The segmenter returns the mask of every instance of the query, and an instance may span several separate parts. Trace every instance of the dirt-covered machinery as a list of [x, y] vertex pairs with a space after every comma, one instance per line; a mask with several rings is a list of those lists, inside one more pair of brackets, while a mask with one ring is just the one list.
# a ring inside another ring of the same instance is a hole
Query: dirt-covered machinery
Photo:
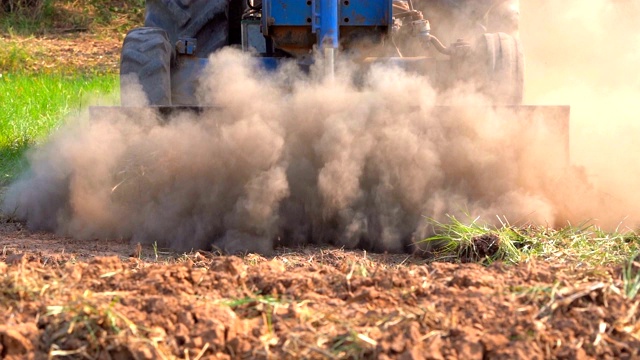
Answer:
[[[413, 200], [414, 192], [426, 195], [417, 202], [430, 202], [431, 183], [399, 190], [393, 179], [422, 177], [434, 168], [446, 191], [434, 194], [432, 206], [439, 208], [450, 187], [467, 195], [475, 192], [487, 197], [505, 188], [504, 202], [512, 201], [514, 189], [554, 188], [568, 165], [569, 106], [523, 106], [523, 55], [519, 38], [518, 0], [261, 0], [147, 0], [145, 27], [131, 30], [124, 40], [121, 63], [122, 106], [91, 109], [99, 121], [127, 121], [156, 124], [170, 132], [185, 130], [166, 123], [197, 124], [199, 120], [208, 130], [201, 133], [215, 144], [237, 120], [245, 143], [267, 143], [244, 123], [243, 118], [225, 110], [224, 94], [255, 111], [262, 109], [261, 90], [225, 94], [205, 93], [231, 85], [240, 90], [243, 84], [221, 84], [214, 81], [242, 81], [247, 77], [235, 76], [239, 66], [250, 66], [261, 80], [247, 79], [268, 89], [268, 82], [286, 78], [277, 69], [294, 70], [295, 86], [306, 81], [302, 73], [309, 69], [309, 96], [325, 97], [330, 90], [342, 88], [361, 96], [380, 89], [396, 92], [406, 113], [360, 103], [344, 117], [331, 115], [333, 99], [318, 99], [315, 117], [278, 119], [285, 114], [256, 114], [256, 118], [270, 118], [283, 124], [274, 135], [287, 144], [282, 152], [293, 165], [274, 168], [290, 185], [302, 181], [304, 191], [292, 185], [277, 207], [280, 245], [302, 239], [323, 243], [327, 237], [343, 236], [352, 245], [382, 251], [399, 251], [426, 236], [426, 230], [414, 224], [424, 217], [422, 206]], [[405, 161], [383, 163], [384, 169], [378, 169], [378, 158], [354, 159], [363, 167], [353, 170], [365, 193], [373, 192], [371, 198], [356, 196], [354, 209], [343, 207], [346, 202], [336, 202], [331, 209], [314, 212], [315, 204], [324, 202], [322, 192], [340, 182], [324, 181], [347, 172], [338, 160], [334, 172], [324, 172], [326, 159], [315, 151], [334, 147], [333, 140], [320, 146], [313, 141], [325, 139], [323, 132], [346, 125], [354, 118], [353, 113], [365, 117], [354, 130], [364, 134], [362, 145], [383, 141], [380, 148], [400, 152], [400, 143], [383, 140], [406, 135], [418, 143], [422, 138], [431, 159], [409, 154]], [[256, 239], [274, 235], [251, 224], [241, 229], [227, 229], [227, 217], [211, 235], [226, 250], [271, 244]], [[264, 101], [283, 101], [274, 105], [285, 111], [297, 88], [282, 81], [277, 98], [265, 93]], [[318, 132], [308, 131], [300, 140], [295, 125], [311, 118]], [[236, 165], [223, 157], [210, 159], [212, 164], [222, 163], [220, 179]], [[541, 181], [527, 171], [534, 166], [548, 172], [550, 181]], [[247, 56], [236, 57], [238, 50], [209, 56], [227, 45], [248, 52]], [[514, 165], [512, 172], [495, 171], [494, 163], [504, 161]], [[267, 188], [244, 179], [238, 184], [259, 192]], [[118, 174], [114, 188], [125, 194], [124, 180]], [[231, 206], [223, 210], [243, 218], [245, 213]], [[233, 176], [227, 180], [211, 179], [211, 185], [238, 181]], [[499, 187], [490, 191], [476, 185], [488, 182]], [[270, 173], [273, 163], [270, 159], [259, 173]], [[388, 204], [386, 197], [393, 198], [401, 191], [399, 203]], [[126, 159], [128, 168], [140, 161], [134, 156]], [[134, 186], [128, 198], [146, 189]], [[238, 209], [253, 208], [240, 199]], [[415, 91], [417, 87], [429, 94], [428, 99]], [[140, 88], [148, 98], [146, 104], [141, 101]], [[445, 171], [437, 171], [445, 163], [452, 165]], [[271, 69], [277, 76], [262, 76]], [[201, 176], [190, 169], [187, 176]], [[153, 203], [156, 198], [148, 198], [142, 203]], [[385, 76], [383, 82], [370, 77]], [[409, 83], [410, 90], [397, 85]], [[228, 70], [211, 66], [231, 66]], [[202, 151], [194, 143], [193, 152]], [[427, 172], [411, 172], [413, 167]], [[405, 68], [409, 77], [397, 69]], [[190, 137], [193, 132], [176, 135]], [[389, 69], [376, 63], [390, 64]]]
[[460, 82], [472, 82], [497, 105], [520, 105], [523, 98], [523, 55], [518, 37], [519, 17], [519, 0], [227, 0], [147, 0], [145, 26], [130, 31], [124, 40], [121, 62], [122, 105], [133, 105], [127, 90], [132, 81], [141, 84], [151, 106], [198, 105], [194, 96], [200, 71], [207, 63], [207, 56], [224, 46], [236, 46], [257, 56], [266, 68], [276, 68], [281, 60], [296, 60], [303, 68], [321, 60], [329, 77], [333, 74], [337, 57], [365, 66], [377, 62], [388, 62], [428, 75], [433, 86], [442, 89]]

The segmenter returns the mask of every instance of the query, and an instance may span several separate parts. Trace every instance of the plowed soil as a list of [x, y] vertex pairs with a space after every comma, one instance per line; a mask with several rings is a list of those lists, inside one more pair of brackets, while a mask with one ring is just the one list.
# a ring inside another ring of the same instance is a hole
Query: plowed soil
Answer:
[[271, 259], [252, 254], [240, 257], [201, 252], [174, 254], [147, 246], [132, 245], [125, 241], [72, 240], [45, 234], [27, 232], [20, 224], [4, 221], [0, 226], [0, 358], [12, 359], [57, 357], [102, 359], [209, 358], [233, 359], [244, 358], [360, 358], [453, 359], [640, 358], [640, 301], [626, 299], [619, 268], [591, 268], [579, 263], [564, 263], [560, 260], [524, 262], [518, 265], [493, 264], [487, 267], [472, 263], [433, 263], [406, 255], [371, 254], [360, 251], [319, 248], [282, 249]]

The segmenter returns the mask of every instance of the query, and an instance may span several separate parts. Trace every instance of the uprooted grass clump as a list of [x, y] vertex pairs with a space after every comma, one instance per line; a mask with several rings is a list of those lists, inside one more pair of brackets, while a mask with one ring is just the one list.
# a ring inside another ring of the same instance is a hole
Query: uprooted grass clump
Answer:
[[466, 224], [453, 216], [449, 216], [449, 222], [442, 222], [432, 219], [428, 220], [434, 228], [435, 234], [422, 242], [428, 249], [429, 256], [435, 261], [445, 261], [478, 262], [488, 264], [497, 261], [502, 261], [510, 263], [516, 263], [520, 261], [523, 255], [540, 246], [539, 241], [533, 236], [532, 227], [525, 227], [519, 228], [510, 225], [506, 222], [502, 222], [502, 227], [497, 227], [481, 223], [479, 217]]
[[549, 260], [584, 263], [594, 266], [613, 264], [619, 264], [629, 259], [640, 246], [640, 237], [632, 230], [622, 231], [618, 228], [614, 231], [605, 231], [597, 226], [586, 223], [576, 226], [569, 225], [560, 229], [532, 225], [514, 226], [502, 219], [500, 228], [480, 222], [478, 217], [466, 224], [453, 216], [449, 216], [449, 222], [440, 222], [429, 218], [435, 234], [421, 242], [428, 250], [429, 258], [434, 261], [473, 262], [488, 264], [498, 261], [514, 264], [533, 257]]

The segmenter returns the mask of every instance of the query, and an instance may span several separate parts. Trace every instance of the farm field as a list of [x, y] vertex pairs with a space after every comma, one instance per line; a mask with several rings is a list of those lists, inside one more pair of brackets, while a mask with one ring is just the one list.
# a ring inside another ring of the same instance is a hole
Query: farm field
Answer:
[[638, 262], [627, 265], [596, 266], [572, 257], [569, 251], [552, 254], [547, 259], [534, 257], [515, 265], [496, 262], [492, 264], [431, 262], [405, 255], [388, 255], [329, 248], [280, 249], [275, 256], [222, 256], [206, 252], [172, 254], [150, 246], [132, 246], [128, 242], [80, 241], [27, 231], [19, 224], [4, 221], [0, 226], [0, 285], [0, 316], [5, 320], [0, 327], [0, 352], [6, 358], [82, 357], [101, 358], [407, 358], [411, 359], [632, 358], [639, 356], [640, 336], [637, 293], [640, 287]]
[[[523, 220], [514, 225], [499, 217], [497, 226], [483, 223], [477, 218], [445, 217], [445, 223], [423, 217], [435, 235], [429, 241], [445, 246], [433, 251], [400, 254], [349, 249], [330, 239], [333, 245], [278, 246], [269, 256], [252, 253], [225, 254], [217, 249], [178, 251], [148, 240], [139, 242], [126, 237], [69, 236], [67, 231], [42, 231], [32, 227], [11, 211], [0, 212], [0, 359], [490, 359], [640, 359], [640, 236], [625, 218], [619, 227], [603, 229], [588, 217], [562, 226], [538, 225]], [[119, 99], [118, 66], [120, 48], [126, 30], [142, 22], [142, 1], [64, 0], [58, 3], [43, 0], [37, 14], [0, 14], [0, 204], [47, 143], [72, 119], [84, 122], [87, 105], [116, 105]], [[178, 219], [165, 225], [166, 231], [177, 231], [182, 222]], [[631, 165], [625, 178], [634, 179]]]

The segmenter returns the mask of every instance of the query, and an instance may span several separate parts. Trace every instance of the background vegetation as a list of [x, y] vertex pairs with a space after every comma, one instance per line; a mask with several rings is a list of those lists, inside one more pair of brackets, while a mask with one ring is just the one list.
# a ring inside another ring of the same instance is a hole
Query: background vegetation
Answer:
[[0, 27], [3, 33], [26, 35], [56, 34], [74, 32], [86, 32], [90, 31], [101, 35], [125, 33], [130, 28], [131, 24], [142, 23], [144, 12], [144, 0], [0, 0]]
[[119, 85], [117, 75], [120, 43], [128, 30], [143, 23], [144, 0], [0, 0], [0, 189], [17, 176], [25, 167], [24, 157], [28, 148], [42, 141], [60, 126], [67, 115], [88, 105], [90, 100], [108, 95], [112, 99], [117, 98]]

